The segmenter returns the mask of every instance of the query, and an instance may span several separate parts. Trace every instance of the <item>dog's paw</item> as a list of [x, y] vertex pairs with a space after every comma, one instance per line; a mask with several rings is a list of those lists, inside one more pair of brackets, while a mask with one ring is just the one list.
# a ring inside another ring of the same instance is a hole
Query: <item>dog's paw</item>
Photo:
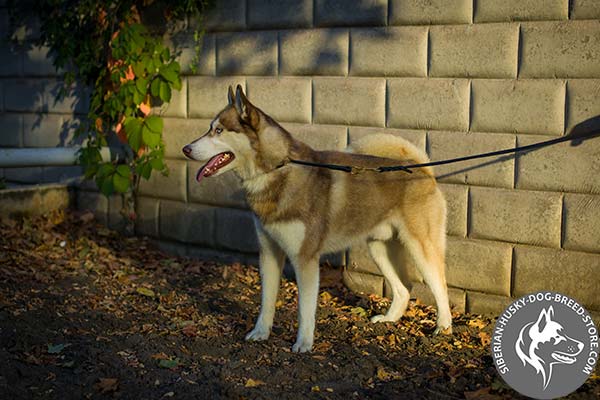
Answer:
[[370, 321], [373, 323], [382, 322], [395, 322], [395, 320], [391, 318], [390, 319], [387, 315], [379, 314], [381, 315], [376, 315], [372, 317], [371, 317]]
[[436, 328], [433, 334], [436, 335], [441, 335], [439, 334], [447, 335], [451, 335], [453, 331], [452, 332], [452, 327], [451, 325], [446, 327], [439, 326]]
[[314, 341], [301, 338], [300, 337], [292, 347], [292, 351], [295, 353], [303, 353], [311, 351], [313, 343], [313, 342]]
[[270, 329], [267, 329], [263, 327], [257, 326], [254, 329], [245, 336], [245, 340], [248, 341], [260, 341], [267, 340], [269, 337], [270, 333]]

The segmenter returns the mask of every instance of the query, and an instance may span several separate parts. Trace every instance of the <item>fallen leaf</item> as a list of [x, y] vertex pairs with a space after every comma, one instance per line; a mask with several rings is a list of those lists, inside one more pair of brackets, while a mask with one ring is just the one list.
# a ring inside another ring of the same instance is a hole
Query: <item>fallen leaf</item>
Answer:
[[360, 307], [354, 307], [350, 309], [351, 314], [358, 315], [362, 317], [367, 317], [368, 315], [367, 311], [364, 308]]
[[159, 367], [169, 369], [173, 369], [180, 365], [179, 359], [175, 358], [177, 359], [171, 359], [165, 360], [167, 359], [161, 359], [159, 362]]
[[485, 332], [479, 332], [478, 335], [481, 342], [482, 346], [488, 346], [491, 342], [491, 335]]
[[249, 388], [251, 387], [255, 387], [266, 384], [264, 383], [266, 382], [259, 380], [255, 380], [250, 378], [246, 381], [245, 386]]
[[63, 344], [59, 344], [55, 345], [51, 344], [48, 344], [47, 348], [47, 352], [50, 354], [58, 354], [62, 352], [62, 351], [66, 346]]
[[468, 321], [467, 324], [468, 326], [473, 327], [480, 329], [484, 328], [488, 323], [479, 318], [475, 318]]
[[142, 287], [140, 287], [136, 289], [136, 292], [144, 296], [150, 297], [153, 298], [155, 297], [155, 292], [150, 289]]
[[101, 378], [98, 383], [94, 384], [94, 388], [101, 393], [105, 394], [109, 393], [114, 392], [118, 389], [118, 380], [115, 378]]
[[377, 370], [376, 375], [379, 380], [383, 381], [387, 381], [391, 379], [393, 375], [388, 372], [382, 367], [378, 367]]
[[313, 386], [311, 388], [312, 393], [313, 392], [320, 392], [320, 387], [317, 385]]
[[170, 358], [164, 353], [162, 352], [160, 353], [156, 353], [151, 356], [152, 359], [161, 360], [166, 360]]

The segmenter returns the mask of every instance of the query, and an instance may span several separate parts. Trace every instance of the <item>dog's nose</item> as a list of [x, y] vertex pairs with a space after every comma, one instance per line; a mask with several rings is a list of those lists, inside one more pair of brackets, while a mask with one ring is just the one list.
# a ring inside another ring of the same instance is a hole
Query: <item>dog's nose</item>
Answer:
[[182, 148], [182, 152], [183, 152], [185, 156], [189, 157], [191, 155], [192, 149], [190, 145], [187, 145]]

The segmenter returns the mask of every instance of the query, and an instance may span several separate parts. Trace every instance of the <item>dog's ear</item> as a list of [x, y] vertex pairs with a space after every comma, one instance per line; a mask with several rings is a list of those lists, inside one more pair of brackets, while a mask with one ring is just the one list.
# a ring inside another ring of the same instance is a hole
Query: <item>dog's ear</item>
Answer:
[[236, 90], [235, 102], [234, 104], [237, 112], [242, 120], [254, 128], [258, 128], [259, 117], [257, 109], [252, 105], [243, 92], [241, 85], [237, 85]]
[[228, 105], [233, 105], [235, 100], [235, 96], [231, 84], [228, 88]]

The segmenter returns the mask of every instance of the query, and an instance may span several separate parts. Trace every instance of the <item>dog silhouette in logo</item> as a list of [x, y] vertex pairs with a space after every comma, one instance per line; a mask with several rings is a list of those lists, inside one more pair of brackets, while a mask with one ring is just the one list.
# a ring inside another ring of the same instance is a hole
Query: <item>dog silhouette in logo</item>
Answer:
[[526, 324], [521, 330], [515, 346], [516, 352], [525, 367], [528, 364], [534, 368], [536, 372], [542, 375], [543, 381], [543, 389], [545, 390], [550, 382], [552, 375], [553, 367], [557, 364], [562, 364], [569, 365], [576, 362], [576, 356], [580, 354], [584, 347], [583, 343], [566, 335], [564, 327], [558, 322], [554, 320], [554, 311], [552, 305], [546, 309], [542, 309], [537, 321]]

